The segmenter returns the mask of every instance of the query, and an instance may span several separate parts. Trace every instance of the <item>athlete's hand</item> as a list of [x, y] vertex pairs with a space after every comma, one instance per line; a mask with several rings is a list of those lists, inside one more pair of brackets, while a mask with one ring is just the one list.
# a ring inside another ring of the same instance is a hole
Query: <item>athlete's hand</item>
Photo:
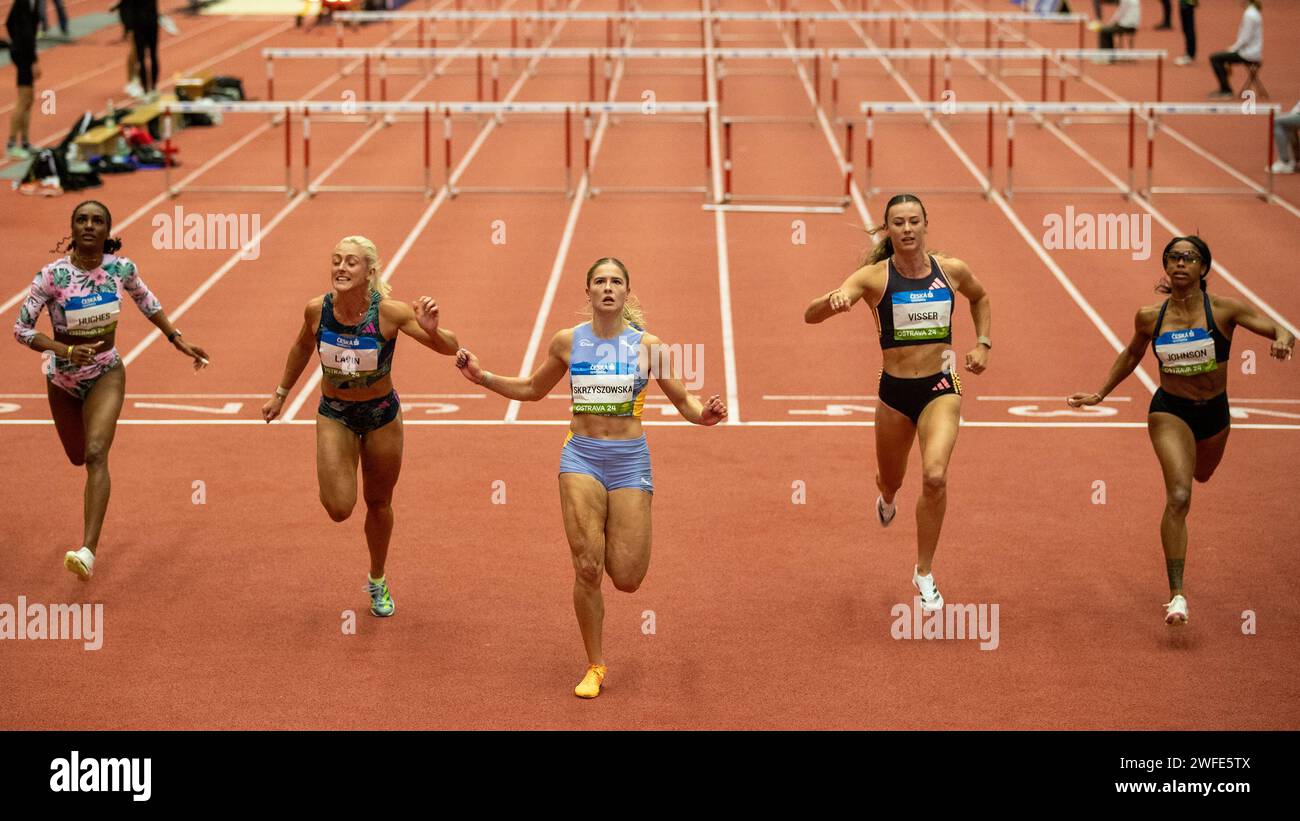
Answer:
[[180, 352], [192, 358], [195, 371], [199, 371], [206, 367], [210, 364], [209, 359], [205, 351], [200, 347], [188, 344], [182, 337], [178, 337], [175, 345]]
[[849, 311], [852, 306], [850, 299], [838, 288], [829, 293], [829, 303], [831, 310], [835, 313], [839, 313]]
[[1089, 406], [1099, 404], [1104, 399], [1099, 393], [1076, 393], [1066, 399], [1067, 403], [1072, 407]]
[[424, 296], [411, 303], [415, 311], [418, 324], [431, 337], [436, 336], [440, 318], [438, 305], [432, 297]]
[[69, 358], [70, 361], [78, 365], [88, 365], [93, 363], [95, 357], [104, 347], [107, 343], [107, 340], [99, 340], [98, 342], [82, 344], [72, 346], [72, 352]]
[[1279, 360], [1288, 360], [1292, 358], [1292, 355], [1295, 339], [1290, 333], [1283, 331], [1284, 336], [1274, 341], [1271, 345], [1270, 355]]
[[481, 385], [483, 378], [483, 371], [476, 356], [466, 349], [462, 348], [458, 350], [456, 357], [456, 366], [469, 381], [477, 385]]
[[726, 419], [727, 415], [727, 410], [725, 405], [719, 395], [714, 395], [704, 402], [700, 418], [699, 424], [707, 426], [712, 426]]
[[989, 350], [978, 344], [965, 355], [965, 367], [967, 371], [977, 375], [983, 373], [987, 367], [988, 356]]
[[265, 421], [269, 423], [278, 417], [282, 409], [285, 399], [277, 395], [273, 395], [264, 405], [261, 412]]

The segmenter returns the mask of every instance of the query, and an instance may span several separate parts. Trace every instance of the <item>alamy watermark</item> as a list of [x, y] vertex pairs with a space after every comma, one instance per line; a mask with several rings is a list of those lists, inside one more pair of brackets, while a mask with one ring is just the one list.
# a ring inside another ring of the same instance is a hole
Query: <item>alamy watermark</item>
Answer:
[[1151, 215], [1132, 213], [1076, 213], [1074, 206], [1067, 206], [1063, 214], [1054, 212], [1046, 214], [1043, 219], [1043, 246], [1050, 250], [1129, 250], [1133, 260], [1146, 260], [1150, 258], [1152, 248]]
[[214, 213], [186, 212], [177, 204], [172, 213], [158, 212], [152, 218], [151, 225], [155, 229], [151, 242], [155, 250], [239, 250], [241, 259], [256, 260], [260, 255], [261, 213]]
[[104, 634], [103, 604], [75, 603], [28, 603], [26, 595], [19, 595], [16, 605], [6, 602], [0, 602], [0, 640], [77, 640], [83, 642], [83, 650], [98, 651], [102, 646]]
[[980, 650], [996, 650], [1000, 643], [998, 604], [946, 604], [941, 610], [925, 611], [921, 605], [921, 597], [913, 597], [911, 604], [901, 603], [891, 607], [891, 616], [894, 620], [891, 626], [891, 637], [897, 640], [980, 640]]

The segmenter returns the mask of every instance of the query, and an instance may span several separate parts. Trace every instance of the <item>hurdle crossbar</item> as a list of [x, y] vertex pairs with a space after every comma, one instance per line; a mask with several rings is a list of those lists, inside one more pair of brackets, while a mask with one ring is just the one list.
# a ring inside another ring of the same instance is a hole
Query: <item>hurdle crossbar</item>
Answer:
[[[1129, 196], [1140, 194], [1149, 197], [1154, 194], [1245, 194], [1270, 200], [1273, 194], [1272, 154], [1273, 148], [1272, 127], [1281, 106], [1273, 104], [1259, 105], [1246, 109], [1237, 104], [1161, 103], [1150, 102], [1112, 103], [1103, 102], [1046, 103], [991, 101], [992, 102], [894, 103], [861, 103], [861, 109], [867, 121], [867, 168], [868, 190], [874, 192], [870, 185], [873, 162], [873, 116], [881, 114], [924, 114], [928, 120], [936, 115], [984, 112], [989, 118], [987, 164], [991, 183], [993, 163], [992, 116], [1005, 116], [1007, 172], [1005, 194], [1009, 199], [1016, 193], [1119, 193]], [[1074, 115], [1105, 115], [1116, 119], [1112, 122], [1126, 123], [1128, 128], [1127, 187], [1014, 187], [1015, 117], [1022, 116]], [[1154, 185], [1155, 136], [1162, 116], [1228, 116], [1265, 117], [1268, 127], [1267, 150], [1267, 181], [1262, 193], [1257, 187], [1159, 187]], [[1137, 125], [1140, 120], [1145, 124], [1146, 148], [1145, 186], [1139, 189], [1135, 183], [1138, 170]]]

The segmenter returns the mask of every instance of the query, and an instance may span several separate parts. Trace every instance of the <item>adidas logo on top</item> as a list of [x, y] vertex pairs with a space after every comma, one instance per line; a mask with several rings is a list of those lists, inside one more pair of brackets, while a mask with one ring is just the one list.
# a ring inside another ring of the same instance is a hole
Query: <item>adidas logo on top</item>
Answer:
[[929, 285], [929, 289], [946, 289], [947, 287], [943, 281], [940, 278], [936, 277], [933, 282]]

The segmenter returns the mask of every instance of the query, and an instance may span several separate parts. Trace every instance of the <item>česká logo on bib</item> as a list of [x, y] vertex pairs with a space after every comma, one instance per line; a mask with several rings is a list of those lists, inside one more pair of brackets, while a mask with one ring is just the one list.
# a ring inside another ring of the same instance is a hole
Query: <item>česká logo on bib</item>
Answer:
[[1155, 344], [1155, 350], [1163, 372], [1178, 375], [1190, 375], [1217, 370], [1214, 339], [1206, 329], [1194, 328], [1182, 330], [1167, 331], [1159, 335]]
[[323, 366], [327, 372], [352, 376], [369, 374], [379, 370], [380, 340], [370, 337], [359, 337], [348, 335], [340, 335], [328, 330], [322, 330], [319, 348], [319, 353]]
[[892, 294], [892, 305], [895, 341], [942, 339], [949, 335], [949, 331], [952, 302], [949, 290], [937, 291], [931, 290], [897, 291]]
[[116, 294], [108, 293], [93, 293], [88, 295], [69, 297], [64, 307], [67, 333], [80, 336], [99, 336], [112, 332], [115, 328], [120, 312], [120, 300]]

